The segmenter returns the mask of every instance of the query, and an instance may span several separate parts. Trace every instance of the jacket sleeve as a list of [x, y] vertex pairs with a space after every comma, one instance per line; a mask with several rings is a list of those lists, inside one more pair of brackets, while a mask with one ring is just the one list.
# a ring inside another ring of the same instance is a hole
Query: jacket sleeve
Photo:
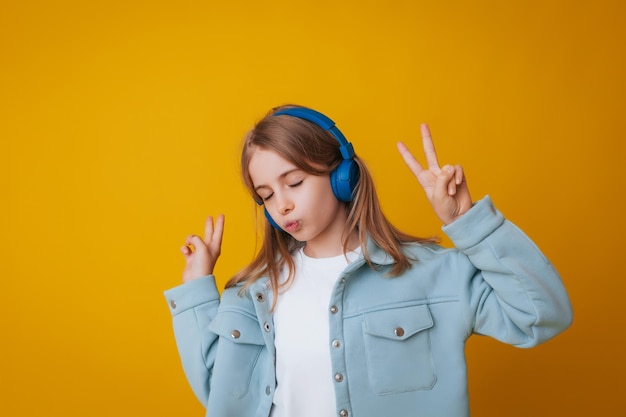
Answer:
[[220, 301], [220, 297], [213, 275], [202, 277], [165, 291], [165, 295], [173, 318], [173, 325], [176, 342], [185, 375], [194, 393], [201, 403], [206, 407], [210, 389], [210, 381], [218, 339], [216, 334], [208, 330], [209, 324], [216, 315]]
[[460, 252], [459, 266], [469, 279], [466, 284], [468, 316], [472, 319], [469, 325], [473, 332], [490, 336], [518, 347], [531, 347], [548, 340], [569, 327], [572, 320], [572, 311], [568, 295], [556, 270], [549, 261], [523, 232], [503, 216], [493, 205], [488, 196], [478, 202], [462, 217], [443, 228]]

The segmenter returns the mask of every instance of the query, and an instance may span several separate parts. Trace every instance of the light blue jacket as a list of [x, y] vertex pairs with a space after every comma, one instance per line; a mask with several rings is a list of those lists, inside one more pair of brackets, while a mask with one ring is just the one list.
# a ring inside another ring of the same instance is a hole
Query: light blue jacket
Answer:
[[[328, 344], [332, 364], [338, 417], [423, 416], [461, 417], [469, 415], [466, 369], [464, 350], [466, 339], [473, 333], [487, 335], [517, 347], [532, 347], [553, 337], [571, 324], [572, 313], [568, 296], [556, 271], [531, 240], [494, 208], [489, 197], [485, 197], [461, 218], [443, 228], [457, 248], [451, 249], [414, 244], [406, 249], [419, 260], [401, 276], [390, 278], [385, 275], [394, 260], [370, 243], [369, 250], [376, 269], [371, 269], [361, 257], [347, 267], [336, 282], [329, 304], [328, 317], [330, 328]], [[226, 289], [220, 298], [213, 276], [206, 276], [165, 292], [172, 313], [176, 340], [185, 373], [192, 388], [210, 417], [265, 417], [269, 415], [276, 384], [274, 334], [271, 306], [271, 295], [267, 279], [259, 279], [240, 297], [237, 288]]]

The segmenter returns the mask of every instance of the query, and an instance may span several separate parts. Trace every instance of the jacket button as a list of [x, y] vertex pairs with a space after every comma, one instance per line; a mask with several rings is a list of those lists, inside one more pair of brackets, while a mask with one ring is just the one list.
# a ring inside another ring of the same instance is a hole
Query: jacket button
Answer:
[[334, 305], [330, 307], [330, 311], [332, 314], [336, 314], [338, 311], [338, 307]]
[[238, 339], [240, 336], [240, 331], [235, 329], [236, 330], [232, 330], [231, 335], [232, 338], [234, 339]]
[[335, 349], [339, 349], [341, 346], [341, 342], [338, 340], [333, 340], [332, 345]]
[[264, 294], [262, 293], [257, 293], [256, 296], [256, 300], [259, 302], [264, 302], [265, 300]]
[[269, 332], [270, 330], [270, 324], [266, 322], [263, 327], [266, 332]]
[[170, 303], [170, 305], [172, 309], [176, 309], [177, 305], [175, 301], [176, 300], [171, 300]]
[[340, 409], [339, 416], [342, 417], [348, 417], [348, 411], [344, 409], [342, 409], [341, 411]]
[[343, 375], [340, 373], [336, 373], [334, 377], [335, 381], [338, 382], [342, 382], [343, 380]]
[[270, 386], [266, 386], [265, 391], [266, 395], [270, 395], [271, 393], [271, 388]]
[[402, 327], [398, 327], [394, 330], [394, 334], [399, 337], [402, 337], [405, 333], [404, 329]]

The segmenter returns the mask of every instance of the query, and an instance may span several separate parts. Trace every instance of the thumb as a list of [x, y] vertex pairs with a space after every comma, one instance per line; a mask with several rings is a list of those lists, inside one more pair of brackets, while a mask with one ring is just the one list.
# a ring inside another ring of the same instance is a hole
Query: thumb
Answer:
[[456, 184], [454, 180], [455, 169], [449, 165], [445, 165], [441, 170], [436, 180], [434, 189], [434, 193], [437, 198], [443, 198], [456, 193]]
[[200, 247], [205, 246], [205, 243], [201, 237], [197, 235], [191, 235], [187, 237], [186, 241], [186, 245], [190, 245], [194, 247], [194, 250], [196, 250]]

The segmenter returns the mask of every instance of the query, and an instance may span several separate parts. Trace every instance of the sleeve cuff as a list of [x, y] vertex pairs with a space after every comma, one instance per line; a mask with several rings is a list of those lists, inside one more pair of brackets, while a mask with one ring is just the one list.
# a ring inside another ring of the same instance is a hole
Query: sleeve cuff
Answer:
[[457, 248], [461, 250], [467, 249], [472, 247], [479, 243], [503, 224], [505, 220], [503, 215], [494, 206], [489, 196], [486, 196], [474, 204], [473, 207], [462, 216], [453, 222], [442, 227], [442, 229], [452, 241]]
[[208, 275], [177, 286], [164, 292], [171, 314], [174, 316], [194, 307], [210, 302], [219, 300], [220, 296], [215, 283], [215, 277], [212, 275]]

